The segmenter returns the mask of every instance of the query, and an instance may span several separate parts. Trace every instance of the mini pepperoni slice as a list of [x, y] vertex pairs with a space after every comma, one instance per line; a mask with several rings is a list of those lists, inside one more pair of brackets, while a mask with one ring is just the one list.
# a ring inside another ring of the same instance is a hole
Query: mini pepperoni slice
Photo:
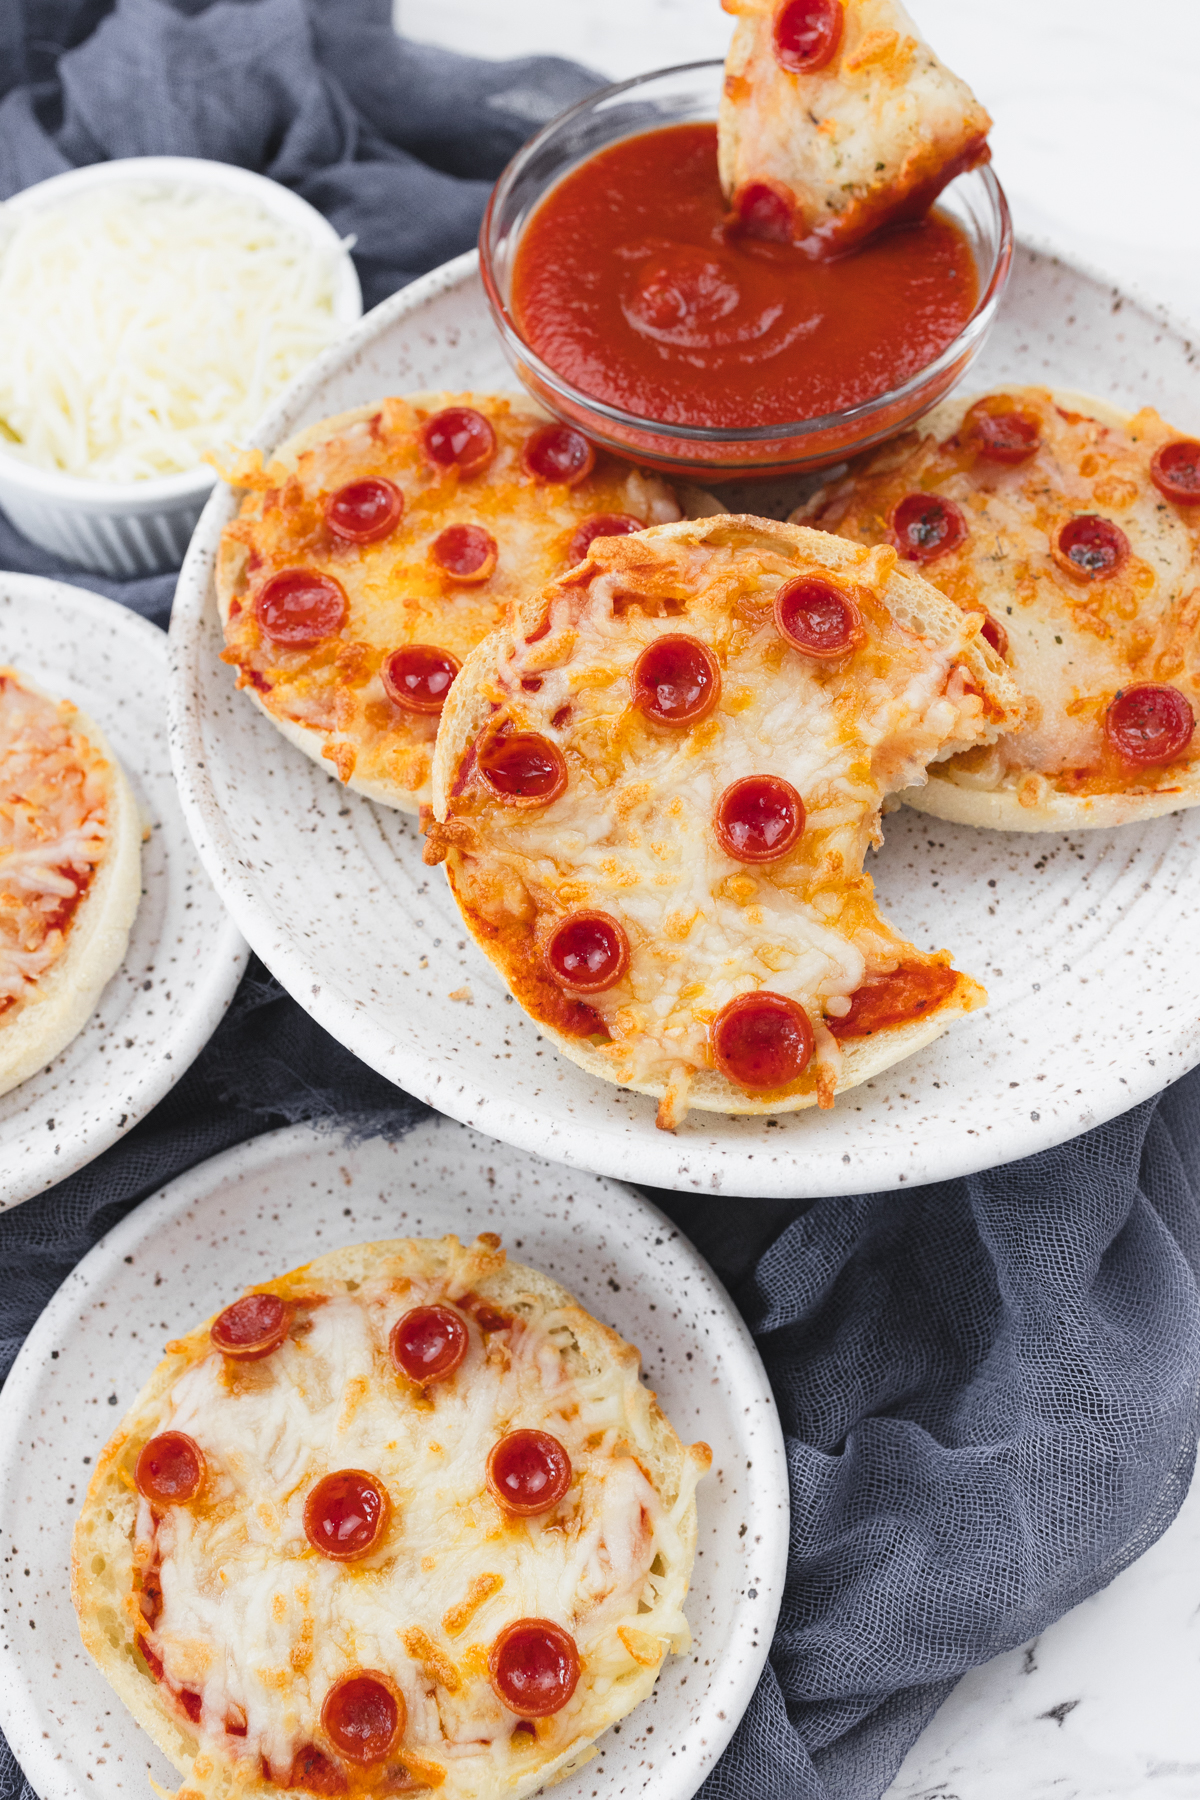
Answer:
[[431, 555], [443, 572], [458, 582], [474, 584], [487, 580], [496, 569], [498, 548], [495, 538], [482, 527], [469, 524], [455, 524], [444, 529], [433, 542]]
[[1160, 447], [1153, 456], [1150, 467], [1151, 478], [1164, 497], [1182, 505], [1200, 505], [1200, 442], [1192, 440], [1176, 440]]
[[967, 411], [959, 434], [962, 441], [981, 459], [1007, 466], [1016, 466], [1034, 456], [1041, 442], [1041, 422], [1036, 414], [1019, 406], [1007, 396], [993, 394], [977, 402]]
[[290, 1308], [275, 1294], [253, 1293], [244, 1296], [227, 1307], [217, 1318], [210, 1329], [211, 1342], [226, 1356], [238, 1360], [257, 1360], [273, 1352], [286, 1339], [291, 1323]]
[[491, 1685], [504, 1706], [519, 1716], [532, 1719], [547, 1716], [561, 1710], [572, 1697], [580, 1675], [580, 1660], [575, 1641], [562, 1627], [546, 1619], [524, 1618], [509, 1624], [495, 1639], [488, 1662]]
[[719, 1012], [710, 1027], [710, 1046], [718, 1069], [731, 1081], [745, 1089], [766, 1091], [783, 1088], [798, 1078], [807, 1067], [814, 1050], [813, 1028], [803, 1008], [785, 996], [763, 990], [737, 996]]
[[617, 920], [603, 912], [576, 912], [559, 921], [546, 939], [543, 954], [545, 963], [554, 981], [573, 992], [591, 994], [603, 992], [620, 980], [628, 966], [629, 950], [627, 935]]
[[454, 1372], [462, 1362], [469, 1344], [468, 1328], [461, 1315], [449, 1305], [431, 1304], [410, 1310], [397, 1321], [390, 1336], [391, 1355], [398, 1369], [412, 1381], [422, 1384], [444, 1379]]
[[803, 833], [806, 812], [800, 796], [793, 786], [782, 778], [769, 775], [755, 775], [738, 780], [728, 786], [719, 799], [715, 814], [714, 829], [719, 843], [729, 856], [743, 863], [768, 863], [779, 859], [790, 851]]
[[358, 1671], [340, 1679], [329, 1691], [322, 1706], [321, 1725], [338, 1753], [354, 1763], [365, 1765], [383, 1760], [399, 1742], [406, 1726], [406, 1705], [402, 1694], [388, 1678], [376, 1671]]
[[452, 407], [438, 413], [428, 420], [423, 428], [422, 439], [425, 450], [431, 461], [445, 469], [456, 468], [460, 476], [469, 477], [478, 473], [491, 461], [496, 451], [496, 437], [490, 422], [474, 408]]
[[522, 1429], [503, 1436], [492, 1448], [487, 1462], [487, 1485], [494, 1499], [505, 1511], [522, 1516], [530, 1516], [548, 1511], [559, 1503], [569, 1488], [572, 1472], [570, 1459], [563, 1445], [553, 1436], [540, 1430]]
[[386, 658], [381, 668], [381, 678], [386, 693], [396, 704], [410, 712], [433, 715], [440, 713], [461, 665], [452, 654], [435, 646], [412, 644], [401, 647]]
[[169, 1431], [150, 1439], [144, 1446], [137, 1459], [134, 1478], [138, 1491], [154, 1505], [188, 1504], [198, 1496], [205, 1482], [206, 1466], [203, 1454], [193, 1439], [182, 1432]]
[[1107, 578], [1116, 573], [1129, 554], [1129, 542], [1124, 532], [1110, 520], [1097, 515], [1075, 516], [1060, 528], [1053, 546], [1056, 561], [1076, 580], [1091, 581]]
[[697, 639], [681, 634], [667, 634], [657, 638], [641, 652], [632, 670], [631, 681], [633, 702], [645, 716], [657, 723], [680, 727], [692, 725], [707, 715], [716, 704], [721, 688], [720, 668], [711, 650]]
[[1120, 691], [1111, 702], [1104, 720], [1104, 731], [1109, 744], [1122, 760], [1134, 766], [1162, 767], [1180, 757], [1190, 745], [1195, 726], [1193, 709], [1184, 695], [1170, 685], [1143, 684]]
[[984, 623], [980, 629], [980, 635], [995, 651], [1002, 658], [1007, 657], [1009, 640], [1005, 627], [989, 612], [985, 617]]
[[329, 531], [344, 541], [360, 544], [378, 541], [390, 534], [400, 522], [404, 509], [403, 494], [391, 481], [381, 477], [369, 477], [347, 484], [333, 493], [326, 502], [325, 517]]
[[734, 198], [733, 209], [738, 229], [746, 236], [772, 242], [790, 243], [793, 238], [793, 207], [785, 195], [765, 182], [750, 182], [739, 189]]
[[577, 529], [571, 541], [568, 551], [568, 561], [573, 565], [583, 560], [594, 540], [601, 537], [619, 537], [643, 530], [645, 524], [631, 515], [609, 514], [596, 514], [585, 520]]
[[562, 792], [567, 782], [567, 763], [558, 747], [540, 734], [499, 732], [491, 736], [478, 755], [478, 767], [485, 780], [502, 799], [511, 804], [548, 804]]
[[776, 59], [783, 68], [793, 73], [809, 73], [827, 66], [833, 59], [841, 40], [844, 23], [844, 9], [838, 0], [784, 0], [775, 15], [773, 34]]
[[801, 577], [783, 585], [777, 592], [774, 603], [774, 616], [777, 630], [792, 646], [806, 655], [820, 659], [832, 659], [846, 654], [863, 641], [864, 632], [861, 616], [854, 603], [829, 583], [814, 577]]
[[314, 1549], [332, 1561], [351, 1561], [363, 1557], [375, 1549], [385, 1532], [390, 1514], [390, 1502], [386, 1491], [376, 1477], [361, 1470], [349, 1469], [328, 1474], [311, 1489], [305, 1502], [303, 1519], [306, 1536]]
[[571, 486], [578, 485], [591, 473], [595, 463], [595, 452], [587, 438], [570, 426], [548, 425], [533, 433], [526, 443], [523, 452], [524, 467], [535, 480], [545, 483], [561, 483]]
[[282, 571], [270, 578], [259, 592], [255, 601], [255, 613], [264, 635], [273, 643], [287, 648], [311, 646], [340, 631], [347, 617], [348, 603], [344, 590], [333, 577], [316, 571], [296, 568]]
[[967, 538], [967, 525], [963, 514], [954, 502], [932, 493], [913, 493], [901, 500], [893, 511], [891, 523], [894, 541], [901, 556], [918, 563], [927, 563], [958, 548]]

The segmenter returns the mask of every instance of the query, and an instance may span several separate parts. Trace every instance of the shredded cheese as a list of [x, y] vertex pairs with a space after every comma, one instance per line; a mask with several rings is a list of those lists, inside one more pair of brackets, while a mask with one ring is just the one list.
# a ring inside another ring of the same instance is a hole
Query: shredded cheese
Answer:
[[190, 470], [211, 448], [245, 435], [269, 400], [338, 333], [333, 304], [336, 259], [253, 202], [226, 192], [130, 181], [27, 215], [0, 208], [0, 449], [44, 468], [108, 482], [135, 481]]

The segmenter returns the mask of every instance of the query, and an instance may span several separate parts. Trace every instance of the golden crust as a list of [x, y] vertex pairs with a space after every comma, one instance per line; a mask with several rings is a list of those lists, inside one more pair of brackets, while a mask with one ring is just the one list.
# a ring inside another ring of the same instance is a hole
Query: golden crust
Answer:
[[[507, 907], [515, 918], [536, 901], [504, 884], [522, 864], [520, 851], [508, 842], [506, 809], [455, 797], [470, 748], [509, 696], [529, 645], [544, 646], [547, 665], [556, 654], [550, 646], [585, 628], [562, 625], [555, 607], [571, 607], [570, 593], [597, 575], [609, 588], [645, 583], [650, 552], [669, 576], [678, 558], [715, 551], [746, 559], [739, 576], [723, 573], [732, 592], [759, 556], [792, 573], [811, 568], [834, 571], [862, 590], [873, 587], [911, 652], [911, 641], [960, 645], [947, 660], [960, 666], [992, 716], [975, 722], [964, 739], [929, 748], [930, 755], [986, 739], [1020, 715], [1020, 700], [994, 651], [979, 638], [976, 624], [964, 633], [961, 613], [927, 584], [897, 569], [894, 556], [884, 551], [881, 563], [827, 535], [746, 516], [729, 515], [718, 521], [668, 525], [629, 540], [610, 540], [569, 578], [527, 602], [510, 624], [484, 642], [467, 663], [445, 709], [434, 763], [434, 824], [426, 860], [445, 860], [452, 889], [474, 936], [556, 1047], [591, 1074], [660, 1098], [660, 1124], [676, 1125], [688, 1106], [730, 1113], [780, 1113], [821, 1104], [929, 1043], [957, 1016], [982, 1004], [986, 997], [976, 982], [959, 973], [931, 1012], [863, 1038], [843, 1040], [836, 1081], [815, 1070], [792, 1092], [764, 1095], [750, 1093], [731, 1082], [710, 1063], [691, 1067], [683, 1080], [673, 1069], [640, 1069], [621, 1044], [596, 1043], [564, 1014], [561, 1026], [544, 981], [532, 985], [524, 964], [524, 940], [503, 923]], [[877, 828], [877, 803], [888, 787], [878, 746], [882, 787], [833, 843], [841, 874], [833, 884], [855, 909], [884, 966], [923, 958], [892, 933], [873, 905], [869, 879], [861, 873], [862, 853]], [[537, 892], [570, 894], [572, 904], [620, 911], [622, 906], [590, 891], [588, 902], [574, 896], [580, 874], [566, 850], [549, 849], [552, 838], [569, 842], [573, 822], [548, 811], [546, 833], [528, 866]], [[590, 835], [602, 830], [594, 815], [612, 771], [600, 750], [602, 773], [592, 778], [586, 762], [571, 765], [582, 777], [600, 782], [595, 800], [582, 801]], [[654, 935], [639, 913], [639, 946], [652, 963], [666, 948], [676, 914]], [[673, 589], [671, 630], [687, 631], [693, 620], [683, 596], [689, 577]], [[547, 679], [545, 692], [520, 703], [524, 709], [556, 707], [563, 694]], [[500, 912], [489, 913], [479, 895], [488, 892], [488, 868], [497, 871]], [[622, 727], [610, 710], [599, 730], [607, 742], [623, 744]], [[571, 691], [592, 692], [587, 655], [580, 651], [580, 671]], [[628, 891], [634, 876], [616, 873], [614, 893]], [[531, 715], [515, 728], [546, 731]], [[771, 754], [786, 759], [792, 746], [775, 742]], [[493, 817], [500, 836], [496, 850], [489, 849]], [[546, 855], [554, 856], [558, 874], [546, 873]], [[923, 961], [949, 969], [945, 955]], [[774, 985], [748, 976], [745, 987]], [[695, 592], [702, 592], [706, 576], [695, 574]]]
[[[683, 1446], [651, 1392], [638, 1381], [639, 1351], [589, 1314], [551, 1276], [507, 1260], [497, 1237], [486, 1235], [465, 1246], [456, 1238], [395, 1240], [345, 1247], [247, 1291], [298, 1301], [350, 1295], [370, 1281], [434, 1288], [452, 1299], [464, 1296], [532, 1322], [553, 1314], [554, 1337], [565, 1371], [577, 1380], [616, 1383], [624, 1395], [623, 1431], [638, 1465], [668, 1512], [673, 1508], [677, 1561], [655, 1584], [660, 1595], [668, 1590], [677, 1625], [671, 1648], [686, 1648], [686, 1628], [681, 1613], [696, 1545], [695, 1483], [712, 1461], [706, 1445]], [[134, 1549], [138, 1504], [132, 1473], [142, 1446], [161, 1428], [169, 1394], [183, 1375], [216, 1354], [210, 1342], [211, 1318], [172, 1344], [101, 1455], [76, 1524], [72, 1555], [72, 1591], [84, 1644], [126, 1706], [185, 1779], [179, 1796], [196, 1793], [215, 1800], [250, 1794], [270, 1800], [290, 1790], [263, 1779], [256, 1758], [236, 1760], [184, 1716], [146, 1666], [134, 1629], [136, 1572]], [[592, 1740], [649, 1694], [662, 1663], [662, 1641], [651, 1655], [636, 1641], [623, 1669], [588, 1718], [590, 1729], [565, 1743], [532, 1744], [519, 1771], [508, 1770], [504, 1780], [480, 1780], [461, 1763], [445, 1766], [402, 1745], [400, 1752], [414, 1788], [433, 1787], [448, 1800], [514, 1800], [559, 1780], [593, 1755]]]
[[[422, 393], [356, 408], [310, 425], [278, 448], [264, 473], [252, 460], [230, 474], [252, 484], [237, 517], [223, 535], [216, 564], [216, 588], [227, 659], [239, 669], [239, 683], [288, 741], [366, 797], [414, 814], [426, 799], [437, 718], [403, 712], [384, 692], [380, 671], [385, 655], [405, 642], [434, 643], [462, 660], [521, 594], [562, 568], [571, 534], [590, 514], [621, 513], [653, 522], [720, 507], [700, 489], [681, 490], [679, 500], [663, 481], [602, 454], [593, 473], [575, 488], [533, 483], [520, 465], [520, 448], [530, 432], [550, 417], [525, 395]], [[349, 618], [338, 636], [306, 651], [277, 651], [263, 639], [252, 614], [252, 595], [276, 569], [299, 564], [334, 576], [348, 592]], [[338, 545], [320, 523], [320, 495], [360, 475], [386, 475], [400, 486], [407, 504], [400, 526], [381, 543], [359, 547]], [[487, 416], [500, 442], [494, 463], [466, 482], [432, 469], [421, 455], [417, 436], [422, 419], [451, 404], [471, 407]], [[440, 572], [429, 554], [435, 535], [448, 524], [471, 524], [490, 531], [500, 548], [496, 571], [482, 583], [454, 581]]]
[[[1167, 505], [1149, 478], [1149, 461], [1158, 446], [1180, 435], [1148, 408], [1135, 415], [1075, 391], [1012, 386], [998, 391], [1042, 418], [1044, 446], [1027, 464], [1009, 468], [974, 463], [955, 448], [968, 409], [993, 396], [971, 395], [942, 402], [908, 437], [858, 459], [848, 474], [815, 494], [794, 516], [868, 545], [888, 540], [887, 512], [908, 486], [941, 493], [961, 507], [971, 529], [963, 549], [922, 566], [926, 578], [965, 608], [987, 610], [1007, 628], [1012, 675], [1029, 696], [1029, 718], [1022, 731], [1005, 735], [988, 757], [958, 758], [931, 772], [927, 785], [901, 797], [916, 809], [951, 822], [1004, 830], [1062, 832], [1144, 821], [1200, 803], [1200, 733], [1179, 762], [1164, 770], [1124, 771], [1104, 750], [1099, 721], [1114, 692], [1138, 682], [1165, 682], [1180, 688], [1200, 719], [1200, 671], [1190, 653], [1200, 586], [1200, 522], [1194, 509]], [[1132, 553], [1117, 581], [1079, 585], [1062, 574], [1050, 552], [1050, 535], [1066, 516], [1082, 512], [1110, 518], [1128, 535]]]
[[99, 727], [71, 702], [55, 702], [31, 681], [13, 669], [2, 668], [0, 677], [47, 701], [86, 742], [89, 757], [96, 756], [105, 766], [109, 791], [105, 810], [108, 839], [102, 862], [93, 875], [71, 921], [64, 952], [37, 981], [35, 990], [8, 1013], [0, 1010], [0, 1094], [6, 1093], [50, 1063], [80, 1033], [95, 1009], [102, 991], [122, 963], [141, 896], [142, 821], [136, 798], [120, 764]]

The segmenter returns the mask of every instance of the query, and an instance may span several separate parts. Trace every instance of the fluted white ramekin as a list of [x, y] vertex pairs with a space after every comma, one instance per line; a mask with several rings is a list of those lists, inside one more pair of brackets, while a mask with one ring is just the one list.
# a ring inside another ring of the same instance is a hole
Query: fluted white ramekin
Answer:
[[[27, 538], [82, 568], [121, 579], [150, 574], [178, 566], [217, 476], [207, 464], [173, 475], [123, 483], [103, 482], [45, 469], [3, 452], [0, 446], [0, 507]], [[133, 179], [227, 191], [252, 201], [337, 258], [333, 311], [340, 325], [351, 326], [362, 314], [361, 291], [352, 259], [328, 221], [302, 198], [269, 179], [229, 164], [188, 157], [147, 157], [114, 160], [70, 171], [25, 190], [3, 204], [6, 217], [45, 210], [81, 192]]]

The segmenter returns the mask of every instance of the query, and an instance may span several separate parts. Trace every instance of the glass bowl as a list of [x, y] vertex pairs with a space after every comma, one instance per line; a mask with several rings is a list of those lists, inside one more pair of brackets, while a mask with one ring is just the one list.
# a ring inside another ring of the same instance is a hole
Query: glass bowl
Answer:
[[980, 291], [976, 307], [962, 331], [936, 359], [902, 385], [844, 411], [790, 423], [737, 429], [679, 425], [640, 417], [587, 395], [554, 372], [521, 337], [509, 306], [515, 252], [525, 223], [550, 187], [587, 158], [626, 137], [663, 126], [715, 120], [725, 70], [721, 61], [705, 61], [643, 75], [595, 93], [551, 121], [512, 159], [495, 186], [480, 229], [481, 276], [507, 358], [523, 385], [546, 407], [608, 449], [668, 473], [713, 478], [772, 477], [822, 469], [902, 431], [932, 407], [959, 381], [983, 345], [996, 314], [1010, 270], [1013, 244], [1011, 219], [1003, 191], [989, 164], [955, 179], [941, 194], [937, 207], [963, 230], [977, 264]]

